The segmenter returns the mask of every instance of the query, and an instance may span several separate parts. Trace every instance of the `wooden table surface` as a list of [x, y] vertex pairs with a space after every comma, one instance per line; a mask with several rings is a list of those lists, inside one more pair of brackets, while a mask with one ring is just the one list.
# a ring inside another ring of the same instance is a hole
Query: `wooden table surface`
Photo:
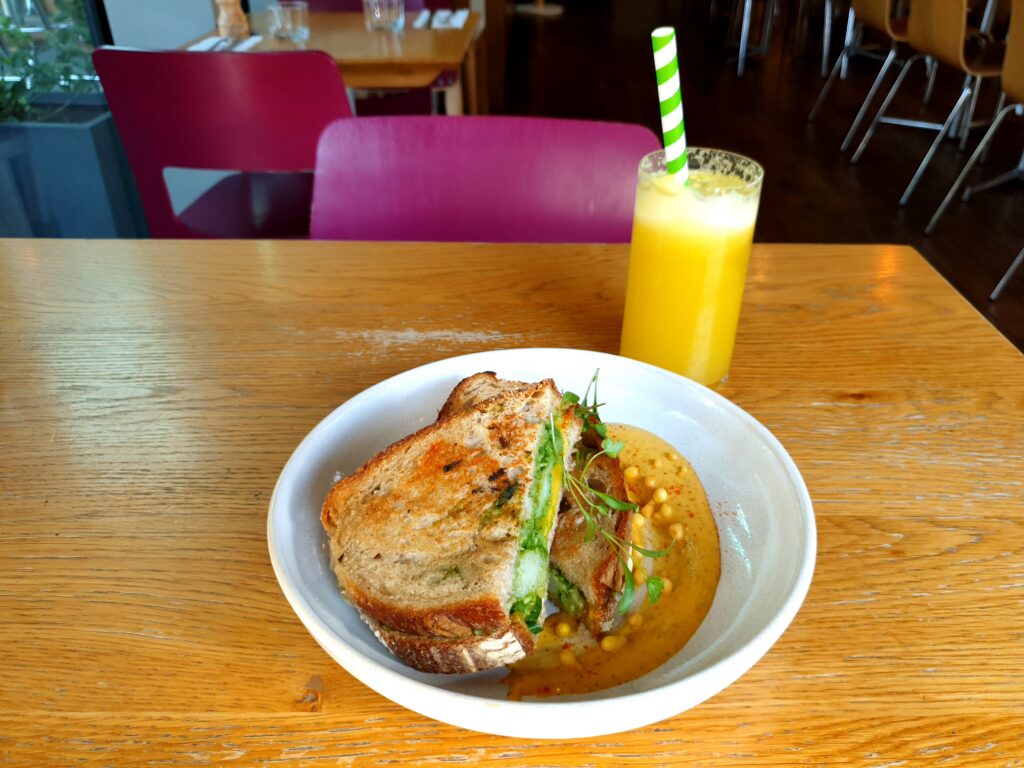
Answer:
[[[416, 13], [408, 17], [405, 29], [399, 34], [367, 31], [362, 13], [334, 12], [310, 13], [310, 38], [303, 48], [323, 51], [332, 56], [337, 63], [347, 87], [361, 89], [416, 88], [428, 86], [445, 70], [459, 70], [464, 63], [471, 64], [470, 49], [479, 31], [482, 16], [474, 11], [461, 29], [414, 29], [411, 25]], [[264, 38], [250, 50], [254, 52], [292, 50], [296, 48], [294, 42], [271, 39], [266, 33], [266, 20], [262, 14], [253, 14], [252, 32]], [[183, 50], [217, 33], [211, 31], [184, 44]]]
[[528, 765], [1021, 766], [1024, 753], [1024, 359], [909, 247], [756, 245], [731, 379], [723, 392], [779, 436], [804, 474], [816, 507], [820, 549], [814, 581], [800, 614], [772, 650], [739, 681], [692, 711], [634, 732], [568, 743], [517, 740], [466, 732], [403, 710], [353, 679], [319, 648], [291, 611], [273, 577], [265, 537], [267, 504], [278, 473], [303, 435], [339, 403], [383, 378], [435, 359], [489, 348], [558, 346], [617, 351], [627, 248], [607, 246], [0, 240], [0, 762], [6, 765]]

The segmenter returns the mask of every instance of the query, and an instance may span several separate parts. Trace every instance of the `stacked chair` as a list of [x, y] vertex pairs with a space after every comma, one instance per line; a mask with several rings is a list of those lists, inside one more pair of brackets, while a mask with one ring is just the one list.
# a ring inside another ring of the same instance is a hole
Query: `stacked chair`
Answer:
[[[863, 154], [881, 123], [937, 130], [937, 135], [900, 199], [900, 206], [908, 202], [924, 172], [944, 138], [956, 130], [961, 130], [961, 147], [966, 145], [982, 79], [997, 77], [1001, 74], [1004, 45], [979, 43], [983, 42], [978, 30], [968, 26], [968, 0], [918, 0], [910, 3], [906, 41], [915, 51], [905, 64], [874, 118], [851, 161], [856, 163]], [[888, 109], [907, 76], [917, 61], [927, 62], [929, 58], [957, 69], [965, 75], [964, 85], [957, 100], [945, 121], [941, 124], [889, 116]]]
[[[925, 230], [925, 234], [931, 234], [974, 167], [985, 155], [995, 135], [1006, 117], [1012, 113], [1018, 116], [1024, 115], [1024, 0], [1014, 0], [1007, 37], [1006, 55], [1003, 63], [1001, 83], [1002, 90], [996, 115], [986, 133], [932, 217]], [[1024, 179], [1024, 153], [1017, 166], [993, 178], [965, 189], [963, 195], [965, 201], [975, 194], [1009, 182]], [[989, 298], [995, 301], [1024, 261], [1024, 250], [1022, 250], [997, 285]], [[1011, 103], [1005, 106], [1007, 97]]]

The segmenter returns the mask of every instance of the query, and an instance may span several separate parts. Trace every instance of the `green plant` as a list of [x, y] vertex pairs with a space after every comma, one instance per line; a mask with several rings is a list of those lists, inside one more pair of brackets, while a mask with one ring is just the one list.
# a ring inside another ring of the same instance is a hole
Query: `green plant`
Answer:
[[[0, 122], [29, 119], [46, 120], [66, 108], [77, 94], [96, 92], [99, 86], [92, 66], [90, 35], [86, 22], [82, 0], [56, 0], [57, 13], [53, 17], [52, 28], [36, 34], [29, 34], [22, 30], [8, 17], [0, 15]], [[40, 95], [67, 94], [67, 100], [55, 107], [39, 108], [34, 102]]]

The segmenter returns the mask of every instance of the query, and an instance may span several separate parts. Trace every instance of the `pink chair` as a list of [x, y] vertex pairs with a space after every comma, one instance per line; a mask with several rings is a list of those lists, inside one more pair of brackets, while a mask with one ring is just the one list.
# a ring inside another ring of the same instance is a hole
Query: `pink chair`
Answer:
[[658, 138], [648, 129], [639, 125], [548, 119], [492, 117], [387, 117], [337, 121], [326, 129], [320, 141], [314, 178], [311, 230], [313, 239], [520, 242], [627, 242], [630, 237], [638, 163], [644, 155], [659, 148]]
[[[307, 235], [312, 182], [309, 171], [314, 168], [317, 142], [323, 129], [333, 121], [352, 115], [336, 62], [323, 52], [243, 53], [217, 52], [153, 51], [106, 47], [95, 49], [93, 59], [132, 168], [152, 237], [294, 237]], [[165, 168], [241, 171], [217, 183], [177, 216], [164, 179]]]

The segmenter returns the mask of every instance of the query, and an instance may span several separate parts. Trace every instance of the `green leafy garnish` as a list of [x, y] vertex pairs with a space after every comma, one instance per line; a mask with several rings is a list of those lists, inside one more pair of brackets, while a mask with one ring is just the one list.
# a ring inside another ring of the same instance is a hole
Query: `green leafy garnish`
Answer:
[[638, 509], [638, 505], [634, 503], [626, 501], [622, 501], [608, 494], [589, 488], [590, 492], [613, 510], [622, 511], [634, 511]]
[[619, 551], [618, 556], [623, 568], [625, 577], [622, 594], [617, 609], [618, 615], [624, 615], [631, 609], [635, 596], [635, 582], [634, 577], [623, 555]]
[[[636, 588], [634, 574], [628, 567], [628, 558], [630, 550], [634, 550], [648, 557], [657, 558], [664, 557], [674, 544], [674, 540], [667, 548], [660, 550], [650, 550], [623, 539], [610, 531], [603, 528], [601, 532], [604, 537], [615, 549], [623, 569], [624, 577], [623, 590], [617, 610], [618, 615], [623, 615], [630, 610], [634, 601]], [[647, 591], [647, 598], [653, 605], [661, 595], [664, 584], [659, 577], [652, 576], [647, 579], [648, 585], [653, 579], [655, 583], [653, 590], [649, 587]]]
[[607, 428], [602, 421], [598, 410], [599, 406], [597, 398], [597, 383], [600, 369], [596, 369], [582, 397], [572, 392], [567, 391], [563, 394], [562, 403], [563, 408], [572, 406], [576, 414], [582, 421], [584, 434], [591, 430], [602, 439], [607, 438]]
[[624, 442], [614, 440], [610, 438], [606, 438], [602, 440], [601, 445], [603, 452], [612, 458], [617, 458], [619, 454], [624, 447]]
[[539, 634], [542, 629], [539, 619], [542, 607], [542, 601], [539, 595], [535, 593], [531, 593], [517, 600], [512, 607], [511, 613], [520, 617], [532, 634]]
[[664, 589], [664, 582], [662, 578], [655, 576], [651, 576], [646, 579], [647, 592], [648, 598], [652, 604], [657, 603]]

